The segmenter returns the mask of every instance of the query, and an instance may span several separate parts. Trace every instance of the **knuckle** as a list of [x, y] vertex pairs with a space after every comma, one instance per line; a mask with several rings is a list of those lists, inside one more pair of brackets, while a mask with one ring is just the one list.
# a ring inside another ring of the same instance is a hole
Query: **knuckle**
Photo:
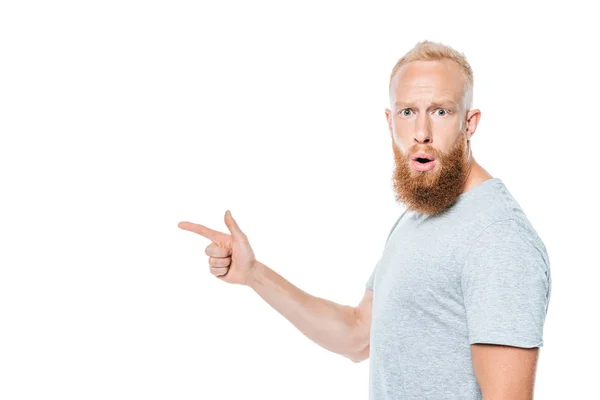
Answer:
[[211, 266], [210, 268], [210, 272], [214, 275], [221, 276], [219, 275], [224, 275], [228, 270], [228, 268], [220, 267], [215, 267]]
[[231, 254], [231, 249], [223, 249], [222, 252], [221, 257], [224, 258], [229, 257]]
[[225, 267], [229, 266], [231, 262], [231, 258], [226, 258], [214, 257], [210, 256], [208, 262], [211, 267], [217, 268], [224, 267]]

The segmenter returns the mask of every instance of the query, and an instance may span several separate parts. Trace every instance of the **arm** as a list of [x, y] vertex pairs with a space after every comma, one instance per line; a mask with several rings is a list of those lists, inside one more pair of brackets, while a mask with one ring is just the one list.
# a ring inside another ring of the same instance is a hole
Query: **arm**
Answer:
[[483, 400], [532, 400], [533, 398], [536, 368], [539, 351], [539, 347], [525, 348], [480, 343], [471, 345], [473, 368], [482, 393]]
[[473, 369], [485, 400], [507, 399], [532, 400], [535, 374], [539, 349], [543, 344], [543, 327], [548, 308], [551, 285], [549, 261], [543, 244], [538, 237], [516, 220], [509, 219], [496, 222], [486, 228], [477, 238], [465, 259], [461, 273], [461, 282], [468, 329], [468, 340], [471, 345], [471, 350]]
[[311, 340], [326, 349], [358, 362], [365, 358], [365, 346], [368, 352], [370, 320], [370, 310], [366, 312], [366, 305], [371, 301], [363, 299], [360, 307], [345, 306], [308, 294], [295, 286], [267, 266], [257, 261], [248, 284], [255, 292]]
[[[370, 295], [366, 294], [359, 307], [346, 306], [313, 296], [296, 287], [265, 265], [257, 261], [247, 237], [227, 210], [224, 221], [232, 235], [210, 229], [204, 225], [183, 221], [178, 224], [179, 228], [194, 232], [213, 241], [204, 251], [209, 257], [210, 272], [224, 282], [249, 286], [276, 310], [287, 319], [312, 341], [329, 350], [347, 357], [356, 362], [368, 357], [368, 348], [370, 324]], [[372, 293], [371, 289], [366, 291]]]
[[369, 358], [370, 354], [370, 334], [371, 320], [373, 296], [373, 290], [366, 287], [363, 298], [356, 309], [357, 317], [357, 323], [355, 335], [358, 352], [354, 357], [353, 361], [360, 362]]

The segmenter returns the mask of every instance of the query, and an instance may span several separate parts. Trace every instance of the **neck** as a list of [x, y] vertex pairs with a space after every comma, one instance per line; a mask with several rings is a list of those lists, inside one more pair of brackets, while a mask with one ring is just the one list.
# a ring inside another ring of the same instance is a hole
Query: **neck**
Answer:
[[469, 172], [468, 173], [465, 180], [462, 193], [464, 193], [480, 183], [488, 179], [493, 178], [493, 176], [487, 172], [484, 168], [480, 166], [470, 154], [467, 168]]

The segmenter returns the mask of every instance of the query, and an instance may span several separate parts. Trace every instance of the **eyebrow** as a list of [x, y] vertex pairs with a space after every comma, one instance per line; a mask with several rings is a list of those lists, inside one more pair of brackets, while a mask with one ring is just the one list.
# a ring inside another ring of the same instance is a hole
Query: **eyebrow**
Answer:
[[[448, 99], [443, 99], [441, 100], [437, 100], [433, 101], [430, 107], [449, 106], [454, 107], [458, 107], [458, 105], [455, 101]], [[410, 107], [414, 107], [415, 103], [413, 102], [401, 101], [397, 101], [394, 103], [395, 107], [403, 106]]]

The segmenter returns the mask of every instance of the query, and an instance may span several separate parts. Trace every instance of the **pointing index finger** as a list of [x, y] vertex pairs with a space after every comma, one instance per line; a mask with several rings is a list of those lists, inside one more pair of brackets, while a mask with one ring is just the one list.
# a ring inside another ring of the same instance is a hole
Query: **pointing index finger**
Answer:
[[211, 229], [203, 225], [189, 222], [183, 221], [178, 224], [178, 228], [196, 233], [212, 241], [218, 241], [221, 235], [221, 233], [217, 231]]

